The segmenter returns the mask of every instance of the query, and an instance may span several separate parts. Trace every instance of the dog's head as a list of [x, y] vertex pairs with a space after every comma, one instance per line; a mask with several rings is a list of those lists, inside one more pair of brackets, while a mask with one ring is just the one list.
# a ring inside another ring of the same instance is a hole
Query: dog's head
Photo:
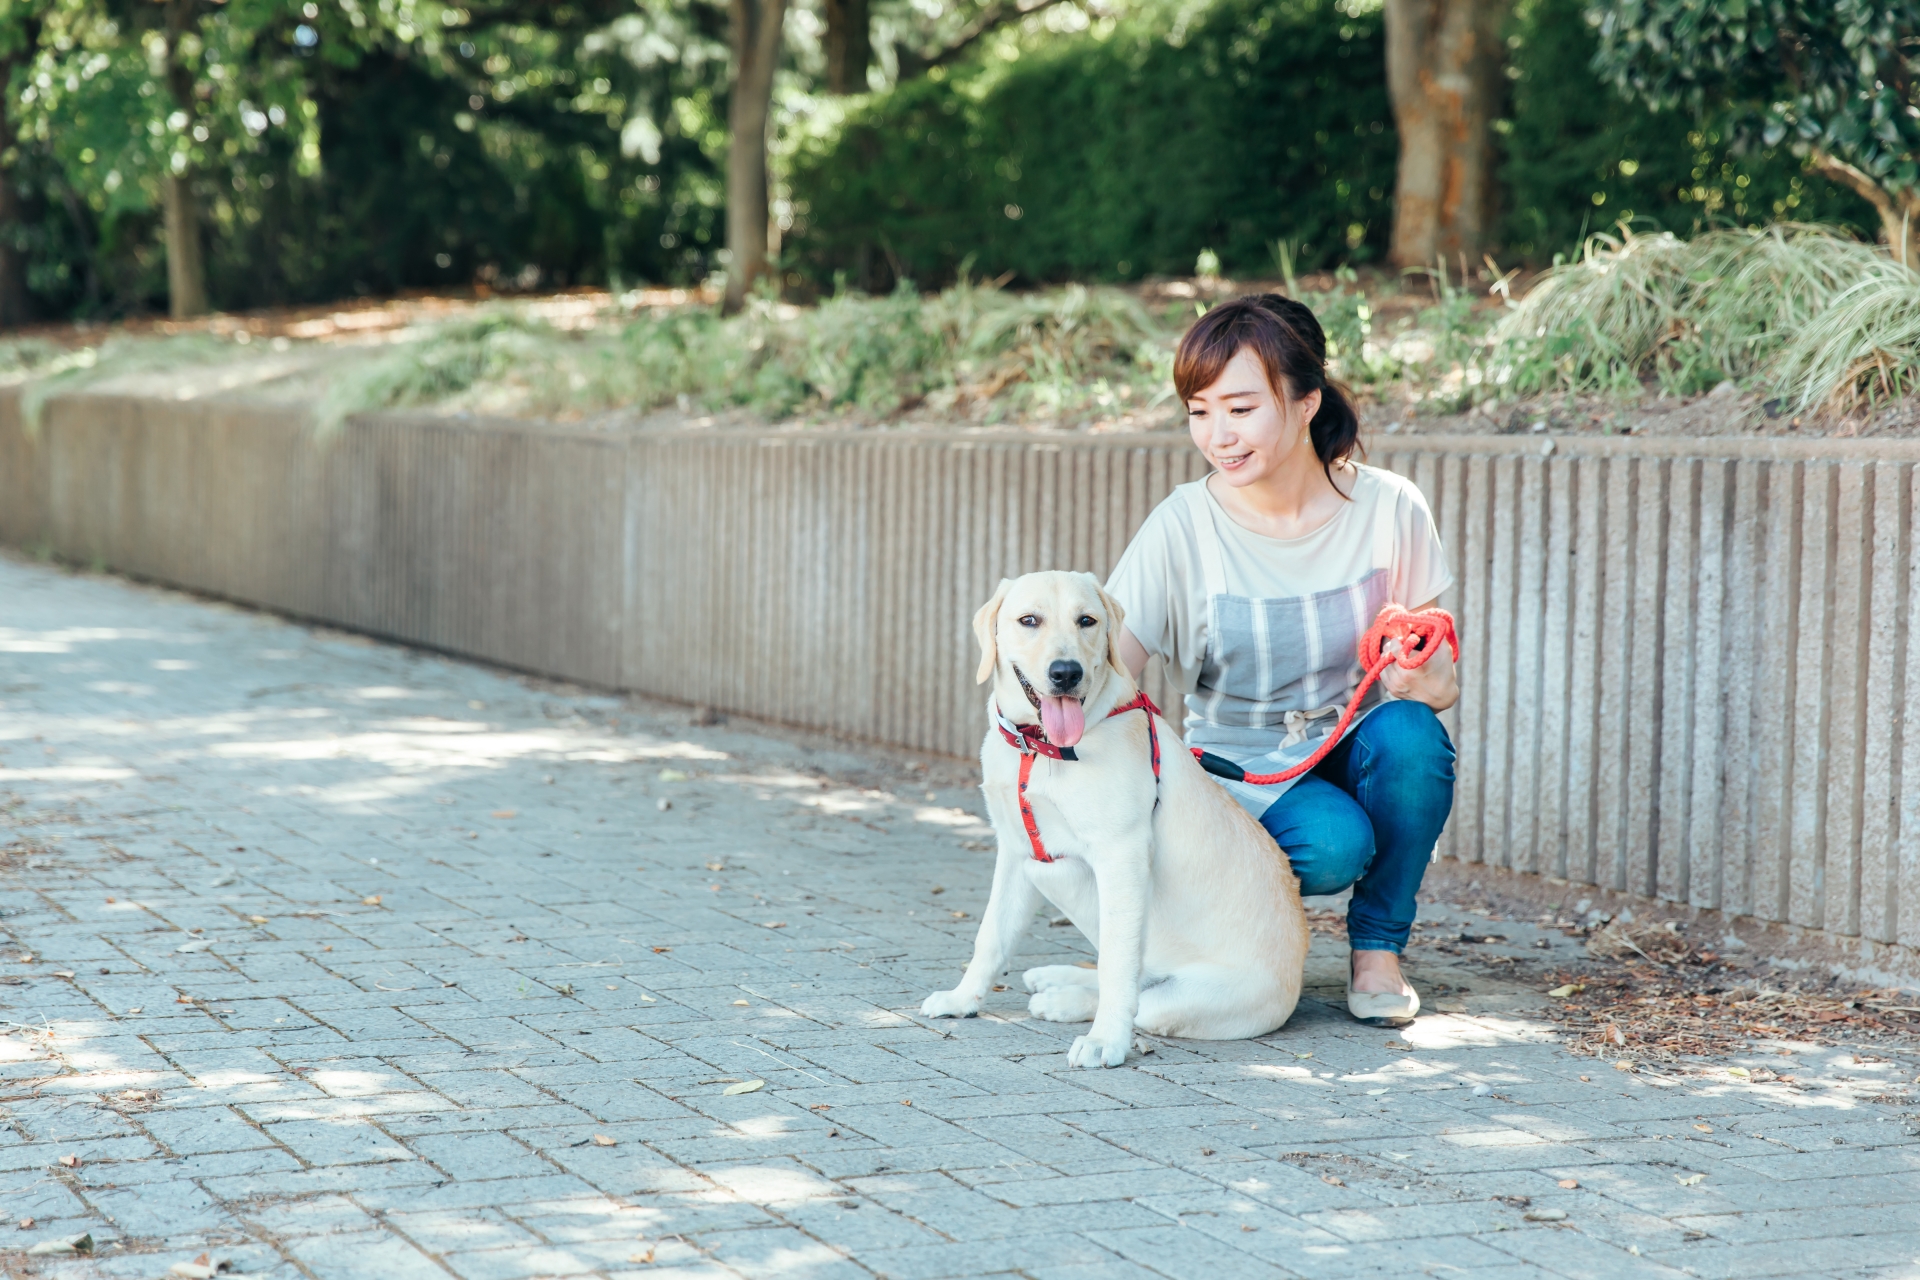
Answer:
[[994, 680], [994, 693], [1003, 714], [1017, 723], [1040, 722], [1049, 742], [1062, 748], [1077, 744], [1085, 730], [1085, 704], [1098, 700], [1111, 681], [1119, 681], [1127, 696], [1134, 684], [1119, 655], [1118, 641], [1124, 613], [1090, 573], [1053, 571], [1002, 580], [993, 597], [976, 612], [973, 626], [983, 654], [976, 681]]

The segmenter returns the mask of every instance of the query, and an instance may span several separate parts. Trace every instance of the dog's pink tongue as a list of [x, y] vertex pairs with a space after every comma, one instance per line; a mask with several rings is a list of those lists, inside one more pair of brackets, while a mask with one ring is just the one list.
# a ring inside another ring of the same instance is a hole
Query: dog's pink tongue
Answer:
[[1049, 742], [1058, 747], [1071, 747], [1077, 745], [1084, 733], [1084, 707], [1079, 699], [1046, 696], [1040, 698], [1042, 727]]

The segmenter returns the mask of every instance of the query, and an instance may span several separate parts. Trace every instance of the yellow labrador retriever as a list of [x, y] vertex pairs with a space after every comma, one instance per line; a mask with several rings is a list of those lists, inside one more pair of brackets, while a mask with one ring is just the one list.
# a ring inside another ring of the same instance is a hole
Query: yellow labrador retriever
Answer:
[[966, 973], [957, 988], [928, 996], [921, 1009], [927, 1017], [975, 1016], [1045, 898], [1069, 918], [1098, 949], [1098, 970], [1055, 964], [1025, 971], [1031, 1014], [1050, 1021], [1093, 1023], [1068, 1051], [1073, 1067], [1123, 1064], [1137, 1028], [1150, 1034], [1205, 1039], [1260, 1036], [1284, 1024], [1297, 1003], [1309, 938], [1296, 878], [1267, 833], [1201, 770], [1173, 727], [1143, 708], [1125, 709], [1139, 694], [1116, 649], [1123, 613], [1090, 574], [1046, 571], [1003, 582], [973, 620], [983, 656], [977, 680], [993, 682], [992, 727], [982, 748], [983, 790], [999, 844], [992, 889]]

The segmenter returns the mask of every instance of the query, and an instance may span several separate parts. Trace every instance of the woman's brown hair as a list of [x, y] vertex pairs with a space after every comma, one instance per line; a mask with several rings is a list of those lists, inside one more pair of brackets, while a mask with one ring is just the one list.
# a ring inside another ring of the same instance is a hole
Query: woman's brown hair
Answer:
[[1182, 339], [1176, 354], [1173, 373], [1176, 392], [1184, 403], [1217, 381], [1229, 362], [1243, 349], [1251, 350], [1260, 361], [1276, 394], [1284, 400], [1296, 400], [1313, 391], [1321, 392], [1321, 405], [1308, 427], [1313, 448], [1332, 484], [1331, 468], [1361, 450], [1357, 413], [1344, 386], [1327, 378], [1325, 333], [1311, 310], [1302, 303], [1276, 294], [1243, 297], [1215, 307], [1196, 320]]

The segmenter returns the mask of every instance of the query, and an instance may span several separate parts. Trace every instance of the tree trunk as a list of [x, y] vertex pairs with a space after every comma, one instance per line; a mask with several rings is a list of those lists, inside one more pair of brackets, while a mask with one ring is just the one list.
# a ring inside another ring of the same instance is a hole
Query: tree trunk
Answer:
[[191, 185], [191, 170], [182, 175], [167, 174], [163, 180], [163, 190], [170, 315], [175, 318], [187, 318], [207, 314], [208, 302], [198, 206]]
[[769, 232], [768, 171], [766, 139], [772, 86], [781, 46], [786, 0], [732, 0], [732, 48], [735, 74], [729, 106], [730, 147], [727, 170], [727, 237], [730, 259], [723, 311], [730, 315], [740, 310], [752, 285], [767, 272]]
[[870, 0], [825, 0], [826, 32], [826, 76], [828, 92], [838, 95], [866, 93], [869, 88], [867, 74], [871, 59]]
[[1810, 156], [1809, 169], [1820, 176], [1852, 190], [1874, 206], [1882, 223], [1882, 240], [1888, 247], [1890, 254], [1911, 269], [1920, 270], [1920, 194], [1910, 190], [1898, 193], [1890, 192], [1862, 170], [1816, 147]]
[[1493, 125], [1504, 91], [1502, 45], [1499, 35], [1508, 0], [1385, 0], [1387, 78], [1399, 139], [1399, 157], [1390, 258], [1398, 267], [1431, 266], [1437, 259], [1478, 261], [1491, 242], [1495, 202]]
[[[162, 180], [170, 312], [175, 319], [204, 315], [209, 309], [199, 207], [192, 188], [193, 169], [190, 165], [184, 172], [166, 174]], [[196, 0], [168, 0], [166, 15], [166, 71], [168, 87], [177, 108], [187, 116], [189, 132], [198, 114], [192, 74], [180, 57], [181, 39], [197, 26]]]

